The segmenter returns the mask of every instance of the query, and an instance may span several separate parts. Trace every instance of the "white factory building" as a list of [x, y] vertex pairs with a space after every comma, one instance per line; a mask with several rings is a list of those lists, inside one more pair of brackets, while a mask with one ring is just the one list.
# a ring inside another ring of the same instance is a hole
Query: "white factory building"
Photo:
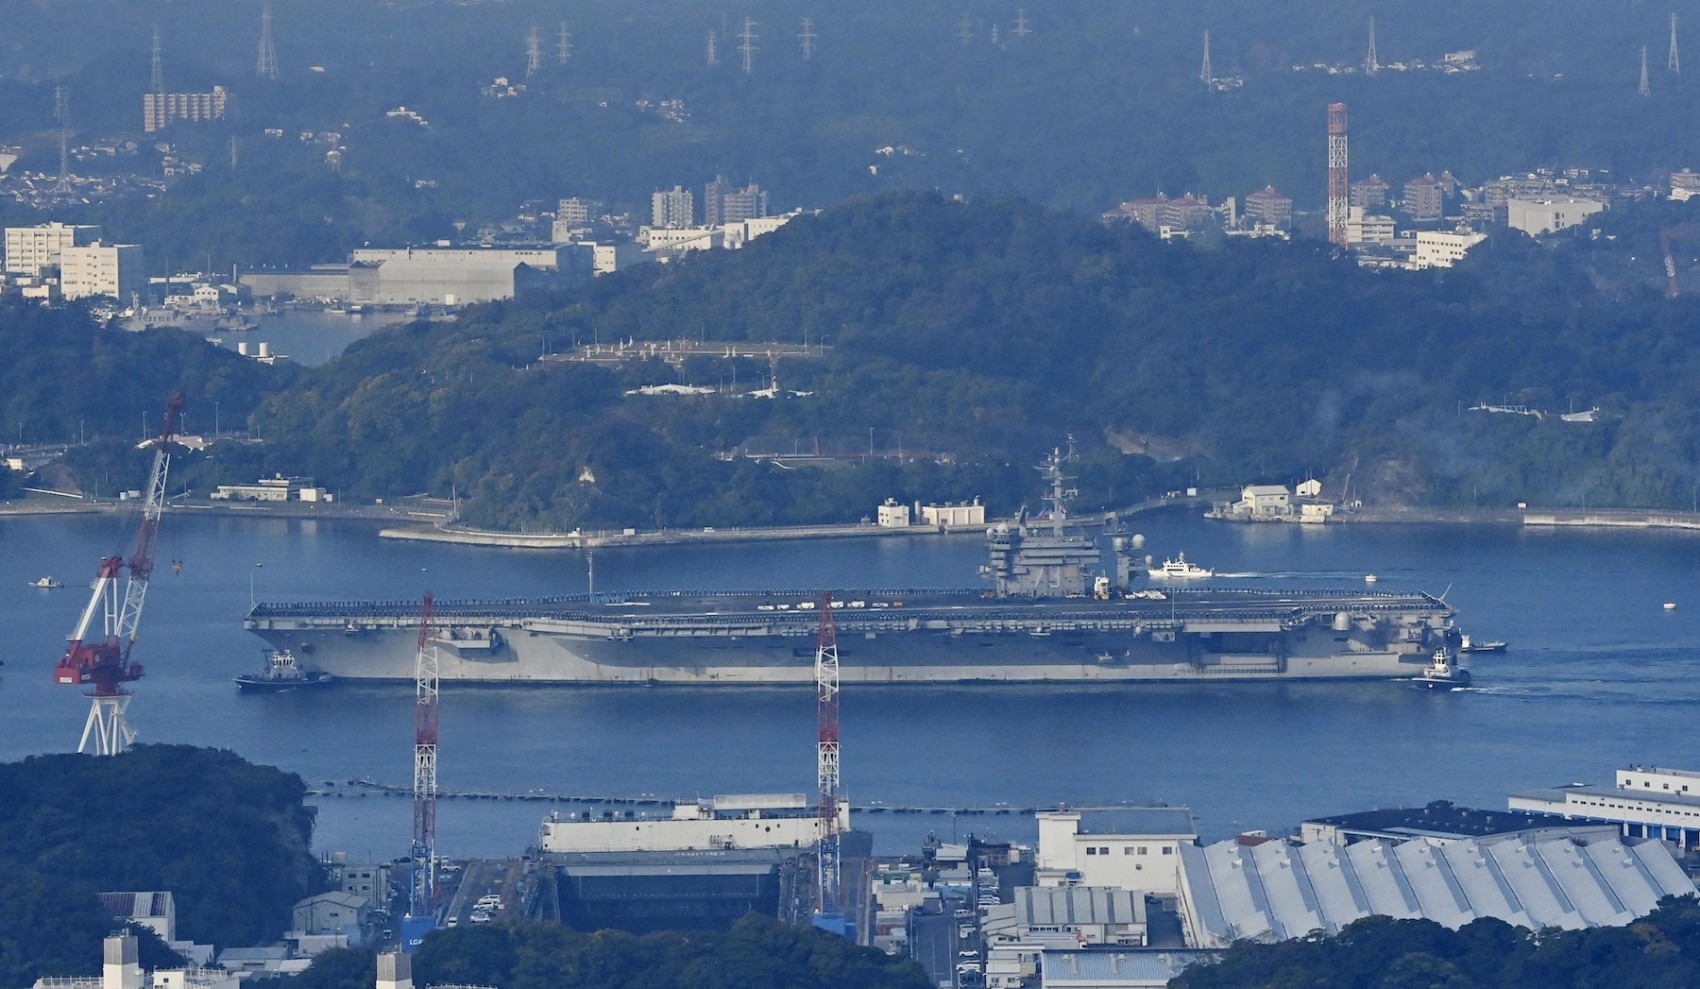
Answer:
[[1700, 848], [1700, 772], [1647, 766], [1617, 770], [1615, 787], [1575, 784], [1515, 794], [1508, 799], [1510, 809], [1549, 813], [1572, 819], [1604, 822], [1619, 826], [1625, 836], [1663, 839], [1686, 851]]
[[1035, 863], [1035, 882], [1040, 886], [1112, 887], [1149, 895], [1175, 897], [1179, 887], [1180, 848], [1197, 843], [1196, 827], [1189, 810], [1183, 807], [1145, 807], [1102, 811], [1062, 811], [1037, 813], [1039, 840]]
[[1531, 837], [1514, 834], [1449, 841], [1422, 838], [1401, 842], [1373, 838], [1345, 846], [1231, 839], [1205, 847], [1182, 845], [1181, 917], [1189, 946], [1220, 949], [1242, 939], [1274, 941], [1320, 933], [1332, 935], [1354, 921], [1376, 914], [1401, 919], [1424, 918], [1455, 930], [1480, 918], [1493, 917], [1518, 927], [1575, 929], [1626, 925], [1650, 912], [1665, 895], [1695, 895], [1695, 887], [1665, 845], [1656, 841], [1610, 837], [1584, 841], [1572, 836]]
[[1471, 248], [1486, 239], [1485, 234], [1468, 231], [1457, 232], [1439, 231], [1418, 231], [1416, 235], [1416, 248], [1413, 260], [1414, 267], [1423, 268], [1450, 267], [1463, 258]]
[[1588, 217], [1605, 209], [1605, 205], [1599, 201], [1569, 197], [1564, 198], [1510, 199], [1507, 203], [1508, 226], [1534, 237], [1574, 227]]
[[[670, 852], [763, 848], [799, 848], [819, 844], [821, 827], [814, 800], [803, 794], [746, 794], [719, 796], [678, 804], [653, 816], [595, 815], [564, 819], [553, 816], [542, 824], [540, 843], [543, 850], [552, 853], [603, 853]], [[838, 807], [840, 833], [849, 831], [849, 806], [842, 804]]]

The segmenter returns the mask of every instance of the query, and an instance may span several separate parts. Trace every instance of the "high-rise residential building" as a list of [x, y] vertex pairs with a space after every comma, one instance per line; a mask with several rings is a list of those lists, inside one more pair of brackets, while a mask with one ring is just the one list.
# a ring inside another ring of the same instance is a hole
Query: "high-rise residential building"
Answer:
[[741, 189], [733, 189], [723, 177], [717, 176], [714, 180], [706, 184], [703, 208], [705, 226], [717, 226], [740, 223], [746, 220], [764, 218], [769, 215], [767, 194], [755, 182]]
[[601, 210], [602, 204], [594, 200], [574, 197], [561, 199], [558, 204], [556, 215], [557, 221], [564, 221], [576, 227], [588, 226]]
[[147, 281], [142, 247], [138, 245], [106, 245], [95, 243], [85, 246], [65, 247], [61, 257], [61, 293], [65, 299], [105, 296], [126, 301], [147, 289]]
[[1292, 199], [1279, 193], [1270, 185], [1245, 197], [1243, 214], [1247, 222], [1271, 227], [1278, 230], [1287, 231], [1291, 228], [1293, 205]]
[[652, 194], [652, 226], [665, 229], [679, 229], [693, 226], [694, 204], [692, 192], [676, 185], [672, 190], [658, 190]]
[[1389, 184], [1377, 174], [1372, 174], [1370, 177], [1351, 183], [1349, 189], [1349, 207], [1359, 207], [1367, 213], [1371, 213], [1386, 209]]
[[55, 222], [31, 227], [10, 227], [5, 229], [5, 272], [10, 275], [39, 276], [43, 270], [61, 265], [61, 254], [66, 248], [94, 244], [102, 238], [102, 228], [97, 225], [71, 225]]
[[1413, 223], [1432, 223], [1440, 221], [1444, 217], [1445, 199], [1445, 185], [1430, 172], [1422, 176], [1405, 183], [1401, 202], [1403, 210], [1408, 214]]
[[164, 128], [176, 119], [194, 122], [224, 119], [228, 100], [228, 92], [222, 86], [214, 86], [209, 93], [148, 93], [143, 96], [144, 131], [150, 133]]

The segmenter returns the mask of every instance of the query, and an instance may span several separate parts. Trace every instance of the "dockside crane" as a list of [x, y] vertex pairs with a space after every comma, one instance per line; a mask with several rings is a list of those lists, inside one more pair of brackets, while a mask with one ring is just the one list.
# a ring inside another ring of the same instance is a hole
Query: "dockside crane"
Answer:
[[833, 601], [830, 593], [822, 593], [819, 602], [819, 626], [815, 672], [817, 691], [817, 767], [819, 831], [820, 837], [817, 852], [817, 890], [814, 926], [845, 935], [847, 927], [841, 904], [842, 882], [839, 822], [840, 790], [840, 690], [839, 659], [833, 615]]
[[[154, 455], [134, 551], [128, 559], [114, 555], [101, 561], [88, 603], [70, 637], [65, 655], [55, 664], [54, 679], [59, 684], [90, 686], [91, 707], [77, 751], [109, 756], [123, 752], [136, 736], [124, 717], [131, 694], [125, 685], [141, 678], [144, 668], [131, 659], [154, 563], [173, 442], [185, 402], [181, 391], [168, 400], [161, 434], [153, 441]], [[118, 584], [125, 571], [129, 573], [120, 599]], [[99, 631], [94, 630], [97, 614], [102, 622]]]
[[426, 933], [436, 926], [436, 858], [435, 854], [439, 693], [439, 656], [433, 633], [434, 605], [432, 594], [426, 593], [423, 598], [416, 661], [416, 691], [412, 843], [411, 850], [413, 870], [408, 913], [402, 923], [403, 949], [411, 953], [417, 951]]

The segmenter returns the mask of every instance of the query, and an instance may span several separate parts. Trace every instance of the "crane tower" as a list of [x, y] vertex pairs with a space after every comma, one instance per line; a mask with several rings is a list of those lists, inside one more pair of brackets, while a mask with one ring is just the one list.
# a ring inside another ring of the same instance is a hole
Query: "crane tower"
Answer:
[[[116, 555], [104, 558], [99, 565], [91, 597], [69, 639], [67, 650], [54, 669], [56, 683], [90, 687], [91, 707], [77, 751], [111, 756], [123, 752], [135, 737], [124, 716], [131, 695], [125, 685], [142, 677], [143, 668], [131, 658], [154, 562], [160, 520], [164, 507], [171, 448], [184, 403], [181, 391], [169, 399], [160, 436], [153, 441], [154, 457], [135, 546], [128, 560]], [[127, 568], [128, 577], [121, 600], [118, 585], [120, 576]], [[97, 614], [102, 618], [98, 634], [93, 628]]]
[[833, 616], [832, 594], [822, 593], [819, 603], [819, 630], [815, 671], [816, 676], [818, 737], [817, 754], [818, 809], [820, 836], [817, 858], [817, 907], [814, 925], [843, 934], [846, 927], [840, 900], [842, 888], [840, 859], [839, 815], [840, 793], [840, 693], [839, 660]]
[[403, 923], [403, 947], [410, 952], [416, 950], [425, 933], [435, 926], [436, 890], [435, 834], [436, 830], [439, 657], [433, 634], [434, 604], [432, 594], [426, 593], [423, 598], [416, 661], [416, 687], [412, 852], [413, 868], [409, 912]]

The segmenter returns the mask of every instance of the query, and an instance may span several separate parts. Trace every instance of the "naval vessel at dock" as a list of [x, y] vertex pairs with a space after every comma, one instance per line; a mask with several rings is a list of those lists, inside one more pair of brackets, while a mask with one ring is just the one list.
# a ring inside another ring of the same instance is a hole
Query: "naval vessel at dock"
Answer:
[[[1047, 524], [1030, 524], [1025, 514], [986, 533], [990, 589], [834, 591], [832, 607], [843, 684], [939, 685], [1372, 679], [1408, 679], [1420, 676], [1438, 651], [1455, 660], [1459, 640], [1450, 606], [1436, 596], [1363, 589], [1279, 591], [1211, 587], [1136, 589], [1135, 541], [1111, 528], [1103, 535], [1068, 532], [1065, 458], [1054, 453], [1044, 467], [1051, 486]], [[436, 600], [433, 637], [442, 681], [580, 685], [812, 685], [821, 596], [813, 590], [715, 592], [667, 591], [479, 601]], [[420, 605], [412, 602], [259, 603], [247, 614], [244, 626], [274, 648], [291, 650], [302, 667], [346, 679], [412, 680], [415, 671]]]

